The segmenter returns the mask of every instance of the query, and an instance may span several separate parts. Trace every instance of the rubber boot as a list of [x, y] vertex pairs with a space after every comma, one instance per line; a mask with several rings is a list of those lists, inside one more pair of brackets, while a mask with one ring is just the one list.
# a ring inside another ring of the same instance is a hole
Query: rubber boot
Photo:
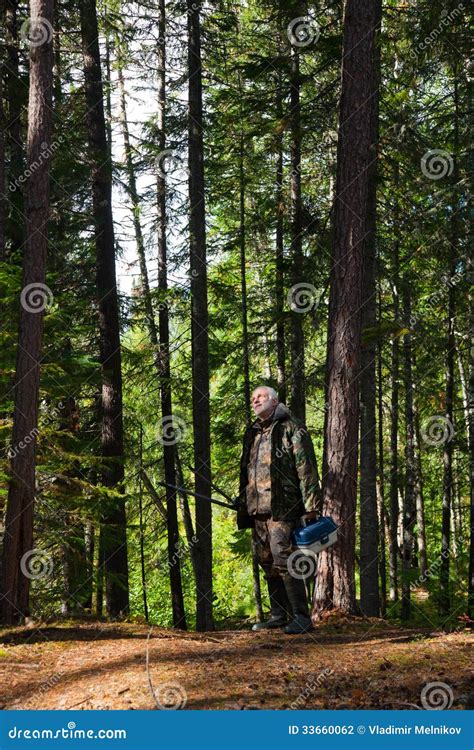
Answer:
[[293, 620], [284, 628], [284, 632], [288, 634], [299, 634], [308, 632], [313, 630], [308, 608], [306, 587], [303, 580], [292, 576], [286, 572], [282, 577], [290, 604], [293, 616]]
[[286, 625], [288, 621], [288, 613], [291, 609], [287, 596], [285, 584], [280, 576], [276, 577], [267, 578], [267, 582], [270, 602], [270, 616], [267, 621], [255, 623], [252, 627], [252, 631], [280, 628]]

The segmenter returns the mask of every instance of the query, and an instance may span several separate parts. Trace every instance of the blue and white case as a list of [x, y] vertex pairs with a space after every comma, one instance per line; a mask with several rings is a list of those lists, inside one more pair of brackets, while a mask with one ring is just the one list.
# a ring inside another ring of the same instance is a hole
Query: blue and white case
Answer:
[[333, 545], [337, 542], [337, 526], [331, 517], [322, 517], [316, 520], [309, 521], [307, 525], [296, 529], [293, 533], [293, 542], [303, 554], [317, 554], [323, 550]]

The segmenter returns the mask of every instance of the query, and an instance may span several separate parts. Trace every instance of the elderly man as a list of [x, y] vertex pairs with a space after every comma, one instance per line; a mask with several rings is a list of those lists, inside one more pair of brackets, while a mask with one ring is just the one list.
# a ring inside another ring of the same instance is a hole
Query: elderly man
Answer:
[[[254, 624], [253, 630], [283, 627], [286, 634], [306, 633], [311, 627], [304, 581], [293, 575], [287, 560], [293, 550], [291, 538], [293, 530], [302, 516], [314, 517], [321, 512], [321, 491], [312, 441], [305, 426], [294, 418], [283, 403], [279, 403], [277, 394], [273, 388], [261, 385], [252, 393], [252, 407], [257, 418], [245, 431], [240, 469], [240, 485], [237, 521], [239, 529], [252, 527], [258, 560], [267, 579], [271, 610], [268, 621]], [[288, 625], [288, 613], [292, 619]]]

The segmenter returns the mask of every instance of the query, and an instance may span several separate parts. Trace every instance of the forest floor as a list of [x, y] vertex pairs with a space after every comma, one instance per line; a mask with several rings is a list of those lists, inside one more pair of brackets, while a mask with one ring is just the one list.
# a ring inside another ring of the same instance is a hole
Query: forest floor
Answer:
[[[146, 709], [169, 708], [204, 709], [416, 709], [441, 700], [446, 708], [463, 709], [473, 700], [472, 631], [460, 629], [453, 633], [402, 627], [377, 619], [335, 617], [327, 620], [309, 634], [289, 637], [280, 631], [254, 633], [248, 630], [228, 630], [209, 633], [181, 632], [134, 623], [68, 622], [0, 630], [0, 709]], [[443, 683], [444, 687], [428, 687], [431, 683]]]

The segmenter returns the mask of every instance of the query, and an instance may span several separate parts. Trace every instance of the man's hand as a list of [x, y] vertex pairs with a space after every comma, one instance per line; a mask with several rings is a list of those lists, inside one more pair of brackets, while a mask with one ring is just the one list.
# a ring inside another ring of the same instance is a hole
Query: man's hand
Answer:
[[304, 519], [307, 521], [311, 520], [315, 520], [318, 518], [318, 514], [317, 511], [313, 510], [306, 513], [305, 512]]

